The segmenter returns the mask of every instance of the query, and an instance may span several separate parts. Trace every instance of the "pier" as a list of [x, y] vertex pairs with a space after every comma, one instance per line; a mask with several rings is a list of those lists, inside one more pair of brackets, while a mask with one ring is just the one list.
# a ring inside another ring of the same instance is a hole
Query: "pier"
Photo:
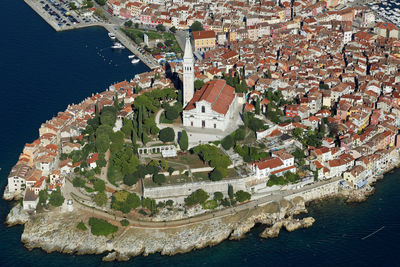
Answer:
[[45, 21], [56, 31], [58, 32], [70, 30], [73, 30], [90, 27], [101, 27], [105, 28], [108, 32], [113, 33], [121, 44], [122, 44], [129, 50], [147, 66], [151, 69], [154, 69], [160, 67], [160, 65], [154, 58], [151, 54], [142, 54], [138, 49], [139, 47], [128, 37], [119, 29], [119, 25], [102, 22], [83, 22], [76, 24], [71, 24], [70, 26], [64, 25], [60, 26], [56, 20], [52, 18], [52, 16], [42, 8], [39, 0], [24, 0], [24, 2], [34, 10]]

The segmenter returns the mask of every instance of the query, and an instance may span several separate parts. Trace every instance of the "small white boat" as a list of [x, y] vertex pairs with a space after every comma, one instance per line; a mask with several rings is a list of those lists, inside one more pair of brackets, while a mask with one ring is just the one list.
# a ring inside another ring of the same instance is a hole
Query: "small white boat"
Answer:
[[121, 43], [117, 42], [115, 43], [114, 44], [111, 48], [116, 49], [124, 49], [125, 48]]
[[109, 35], [110, 39], [115, 40], [116, 38], [114, 34], [112, 33], [108, 33], [108, 37]]
[[135, 55], [129, 55], [128, 58], [131, 59], [135, 58]]
[[139, 63], [141, 61], [138, 59], [134, 59], [130, 62], [133, 64]]

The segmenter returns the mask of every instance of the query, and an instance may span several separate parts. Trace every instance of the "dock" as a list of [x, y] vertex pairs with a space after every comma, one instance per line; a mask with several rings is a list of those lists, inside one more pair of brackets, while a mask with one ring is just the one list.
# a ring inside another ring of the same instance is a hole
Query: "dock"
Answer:
[[154, 69], [160, 67], [160, 65], [154, 58], [151, 54], [142, 54], [138, 49], [139, 47], [128, 37], [119, 29], [119, 25], [112, 24], [104, 22], [92, 22], [88, 23], [84, 22], [77, 24], [59, 26], [57, 21], [52, 18], [40, 5], [40, 0], [23, 0], [29, 6], [45, 21], [57, 32], [73, 30], [90, 27], [101, 27], [105, 28], [108, 32], [113, 33], [121, 44], [122, 44], [129, 50], [147, 66], [151, 69]]

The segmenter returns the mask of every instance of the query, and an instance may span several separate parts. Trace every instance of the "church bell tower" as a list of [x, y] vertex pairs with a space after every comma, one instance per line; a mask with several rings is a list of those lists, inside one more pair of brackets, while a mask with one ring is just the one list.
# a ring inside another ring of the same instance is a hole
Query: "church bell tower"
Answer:
[[194, 93], [194, 60], [189, 32], [186, 37], [186, 41], [185, 48], [183, 63], [183, 107], [184, 107], [190, 102], [193, 97]]

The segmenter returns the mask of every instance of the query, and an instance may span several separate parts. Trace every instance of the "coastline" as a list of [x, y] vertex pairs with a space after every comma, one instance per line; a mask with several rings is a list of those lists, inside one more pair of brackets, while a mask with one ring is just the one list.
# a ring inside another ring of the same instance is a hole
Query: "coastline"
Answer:
[[[181, 226], [153, 228], [132, 226], [125, 227], [110, 237], [92, 235], [89, 230], [82, 232], [76, 228], [77, 222], [83, 217], [88, 216], [87, 212], [78, 209], [73, 212], [60, 212], [58, 209], [43, 213], [30, 215], [23, 211], [18, 204], [14, 206], [7, 217], [6, 223], [10, 226], [18, 224], [24, 224], [24, 229], [21, 239], [27, 249], [40, 248], [48, 253], [57, 251], [61, 253], [82, 255], [87, 254], [106, 254], [101, 260], [106, 261], [125, 261], [137, 256], [157, 253], [170, 256], [217, 245], [226, 240], [239, 240], [246, 238], [246, 234], [253, 229], [256, 224], [263, 224], [265, 228], [260, 235], [261, 238], [277, 238], [282, 228], [289, 232], [299, 229], [311, 227], [315, 220], [312, 216], [299, 219], [295, 216], [309, 213], [307, 207], [316, 202], [334, 198], [343, 198], [348, 202], [362, 202], [367, 200], [369, 196], [373, 194], [374, 190], [367, 192], [363, 190], [342, 191], [307, 201], [298, 196], [290, 200], [284, 199], [251, 209], [238, 212], [236, 214]], [[375, 178], [371, 184], [383, 179], [384, 174]], [[399, 166], [389, 169], [386, 173], [394, 171]], [[110, 222], [116, 225], [120, 222], [116, 220]]]

